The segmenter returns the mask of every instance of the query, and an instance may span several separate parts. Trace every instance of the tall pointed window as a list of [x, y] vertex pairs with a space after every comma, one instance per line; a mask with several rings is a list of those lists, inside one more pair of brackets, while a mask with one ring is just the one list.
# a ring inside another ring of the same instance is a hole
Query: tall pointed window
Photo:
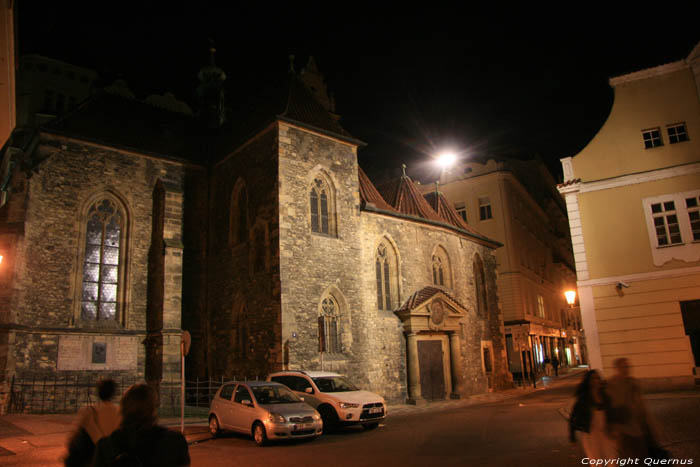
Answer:
[[451, 276], [449, 260], [447, 253], [442, 247], [438, 246], [433, 253], [431, 258], [432, 278], [433, 284], [446, 287], [451, 288]]
[[118, 305], [120, 274], [120, 269], [122, 265], [125, 218], [124, 213], [112, 199], [102, 199], [91, 206], [88, 212], [83, 272], [80, 319], [88, 321], [95, 320], [116, 320], [118, 316]]
[[479, 316], [486, 316], [488, 308], [487, 295], [484, 267], [480, 256], [477, 254], [474, 259], [473, 264], [474, 281], [475, 285], [477, 302], [477, 308]]
[[248, 241], [248, 204], [247, 189], [243, 180], [239, 178], [231, 194], [229, 235], [230, 243], [233, 245], [244, 243]]
[[319, 342], [319, 351], [329, 353], [341, 353], [341, 347], [339, 311], [338, 305], [334, 298], [329, 296], [323, 299], [321, 306], [321, 313], [318, 320]]
[[316, 178], [313, 182], [309, 193], [311, 230], [313, 232], [336, 236], [334, 204], [333, 194], [327, 181], [322, 178]]
[[387, 253], [387, 249], [384, 244], [380, 244], [377, 250], [375, 265], [377, 286], [377, 297], [378, 309], [383, 310], [391, 310], [392, 297], [391, 290], [391, 282], [390, 259]]

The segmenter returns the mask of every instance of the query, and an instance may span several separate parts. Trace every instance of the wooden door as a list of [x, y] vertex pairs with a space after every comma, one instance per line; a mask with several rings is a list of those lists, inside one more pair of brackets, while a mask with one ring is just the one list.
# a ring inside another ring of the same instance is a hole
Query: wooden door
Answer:
[[442, 342], [437, 340], [418, 340], [418, 351], [420, 374], [421, 393], [424, 399], [430, 400], [445, 399], [445, 388], [443, 362]]

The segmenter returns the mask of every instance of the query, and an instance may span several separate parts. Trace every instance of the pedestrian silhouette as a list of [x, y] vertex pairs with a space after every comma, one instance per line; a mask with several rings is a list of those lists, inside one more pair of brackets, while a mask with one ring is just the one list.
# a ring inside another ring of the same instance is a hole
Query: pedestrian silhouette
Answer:
[[90, 465], [97, 442], [102, 438], [109, 435], [118, 427], [120, 418], [118, 406], [111, 402], [116, 390], [116, 383], [111, 379], [103, 379], [98, 382], [97, 389], [99, 401], [95, 406], [84, 407], [79, 411], [77, 427], [69, 441], [68, 454], [64, 460], [66, 466], [73, 467]]
[[102, 439], [97, 445], [92, 467], [131, 465], [162, 467], [190, 466], [190, 460], [187, 443], [184, 437], [181, 433], [169, 430], [157, 424], [156, 408], [157, 404], [157, 396], [153, 388], [145, 384], [137, 384], [130, 387], [123, 396], [120, 403], [122, 420], [120, 426], [108, 437]]
[[576, 442], [576, 431], [581, 432], [580, 439], [585, 456], [591, 459], [612, 459], [617, 458], [617, 450], [615, 440], [610, 436], [607, 421], [609, 409], [609, 402], [602, 379], [596, 370], [590, 370], [585, 375], [576, 392], [576, 400], [569, 419], [569, 434], [571, 442]]

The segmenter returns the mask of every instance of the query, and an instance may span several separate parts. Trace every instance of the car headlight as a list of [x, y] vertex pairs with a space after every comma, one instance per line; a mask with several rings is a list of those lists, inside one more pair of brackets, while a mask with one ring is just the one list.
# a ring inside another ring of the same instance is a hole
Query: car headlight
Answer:
[[321, 417], [319, 413], [317, 412], [313, 414], [312, 413], [312, 418], [317, 421], [321, 419]]
[[357, 408], [361, 405], [357, 403], [344, 402], [340, 402], [339, 406], [343, 409], [356, 408]]
[[285, 423], [286, 421], [285, 417], [279, 414], [275, 413], [270, 413], [268, 418], [270, 422], [275, 423]]

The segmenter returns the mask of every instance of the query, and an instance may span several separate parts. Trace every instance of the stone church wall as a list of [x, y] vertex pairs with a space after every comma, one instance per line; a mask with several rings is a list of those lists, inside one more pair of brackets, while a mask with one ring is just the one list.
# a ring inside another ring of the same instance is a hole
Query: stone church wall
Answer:
[[[210, 377], [226, 379], [263, 377], [280, 366], [281, 354], [280, 322], [279, 231], [277, 200], [277, 135], [272, 126], [248, 142], [213, 168], [211, 186], [210, 228], [207, 286], [209, 323], [207, 351]], [[231, 216], [236, 214], [232, 208], [232, 194], [243, 182], [247, 195], [247, 236], [242, 242], [232, 238]]]
[[[360, 269], [360, 230], [359, 193], [355, 146], [280, 123], [279, 135], [280, 193], [280, 266], [284, 367], [291, 369], [324, 370], [348, 374], [363, 387], [369, 382], [364, 364], [367, 342], [361, 318], [360, 283], [357, 276]], [[334, 201], [330, 205], [336, 225], [336, 234], [311, 233], [309, 198], [314, 179], [323, 178], [331, 185]], [[319, 352], [318, 321], [322, 299], [330, 295], [338, 303], [341, 328], [341, 353], [326, 354], [322, 365]]]
[[[171, 246], [177, 246], [181, 239], [183, 169], [182, 164], [75, 142], [53, 135], [43, 135], [37, 154], [45, 160], [38, 163], [28, 181], [24, 235], [20, 242], [13, 286], [16, 292], [14, 326], [14, 350], [7, 368], [19, 375], [37, 372], [57, 372], [62, 373], [93, 371], [115, 375], [124, 374], [142, 378], [144, 372], [144, 349], [142, 344], [146, 326], [148, 253], [151, 240], [153, 190], [158, 179], [166, 186], [165, 236]], [[81, 323], [79, 319], [79, 292], [82, 281], [82, 267], [80, 263], [82, 213], [89, 196], [106, 191], [114, 193], [124, 201], [129, 219], [126, 241], [125, 312], [124, 326], [115, 322]], [[178, 248], [169, 251], [174, 258], [166, 269], [164, 322], [171, 328], [179, 328], [180, 278]], [[62, 340], [72, 345], [75, 352], [84, 344], [81, 339], [103, 340], [107, 342], [108, 364], [95, 364], [74, 353], [65, 370], [58, 369], [59, 349]], [[179, 371], [179, 345], [173, 345], [171, 341], [179, 341], [179, 335], [164, 337], [163, 368], [165, 380], [176, 379]], [[118, 354], [119, 362], [110, 360], [120, 346], [109, 342], [130, 343], [121, 347]], [[121, 342], [109, 339], [126, 338]]]

